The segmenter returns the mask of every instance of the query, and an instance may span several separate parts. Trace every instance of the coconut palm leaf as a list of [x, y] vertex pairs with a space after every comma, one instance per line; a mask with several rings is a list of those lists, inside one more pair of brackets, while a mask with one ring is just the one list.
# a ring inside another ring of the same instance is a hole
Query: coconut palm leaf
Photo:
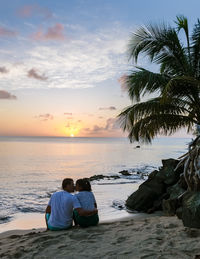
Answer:
[[175, 29], [172, 28], [164, 24], [160, 26], [156, 25], [149, 25], [146, 27], [141, 27], [133, 34], [131, 39], [129, 43], [129, 47], [128, 51], [129, 53], [129, 57], [133, 59], [136, 63], [137, 62], [139, 54], [142, 53], [146, 54], [150, 59], [150, 61], [160, 64], [161, 60], [162, 60], [160, 56], [164, 53], [170, 56], [173, 61], [172, 65], [176, 64], [176, 66], [182, 73], [186, 73], [190, 70], [190, 66], [189, 66], [185, 49], [182, 45], [179, 39]]
[[[126, 80], [127, 91], [132, 102], [139, 102], [126, 108], [119, 114], [119, 118], [122, 128], [129, 133], [129, 137], [131, 141], [137, 140], [141, 140], [149, 142], [158, 134], [170, 135], [182, 127], [186, 127], [188, 131], [196, 124], [200, 124], [200, 22], [198, 19], [190, 38], [188, 22], [187, 18], [183, 16], [177, 16], [176, 24], [175, 28], [165, 24], [157, 25], [149, 25], [140, 27], [136, 32], [132, 34], [128, 50], [130, 59], [137, 63], [139, 55], [143, 54], [149, 57], [150, 61], [158, 65], [160, 69], [160, 73], [155, 73], [140, 67], [137, 67], [127, 75]], [[141, 97], [153, 93], [159, 96], [145, 102], [141, 102]], [[186, 47], [180, 40], [178, 34], [180, 30], [184, 31], [186, 38]]]
[[187, 116], [175, 114], [159, 114], [155, 115], [151, 115], [144, 118], [135, 123], [133, 127], [131, 127], [131, 122], [133, 121], [129, 121], [130, 125], [129, 126], [129, 134], [128, 136], [131, 142], [136, 141], [141, 141], [149, 143], [151, 143], [151, 140], [157, 136], [158, 135], [170, 135], [174, 133], [178, 130], [184, 127], [185, 128], [186, 127], [188, 132], [190, 132], [194, 123], [194, 120], [193, 120]]
[[162, 74], [152, 72], [143, 68], [137, 67], [137, 70], [131, 72], [131, 74], [126, 77], [126, 82], [125, 82], [128, 93], [131, 100], [140, 101], [141, 96], [143, 96], [146, 94], [153, 93], [157, 91], [158, 92], [162, 89], [163, 89], [170, 79], [170, 77], [164, 73]]
[[191, 40], [192, 40], [191, 47], [191, 56], [193, 72], [195, 77], [199, 79], [200, 77], [200, 20], [198, 19], [197, 23], [196, 23], [192, 33]]

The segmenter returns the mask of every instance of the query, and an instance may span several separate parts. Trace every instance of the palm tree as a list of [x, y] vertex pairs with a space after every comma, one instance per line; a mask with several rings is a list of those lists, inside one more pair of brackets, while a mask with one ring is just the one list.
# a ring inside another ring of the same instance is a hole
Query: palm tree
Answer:
[[[175, 28], [165, 24], [142, 26], [133, 34], [130, 41], [128, 50], [130, 59], [136, 64], [140, 53], [149, 58], [151, 62], [159, 66], [159, 72], [156, 73], [135, 65], [135, 69], [123, 78], [126, 89], [133, 104], [125, 108], [119, 115], [119, 119], [123, 130], [128, 132], [130, 141], [141, 141], [150, 142], [156, 135], [171, 135], [184, 126], [188, 132], [194, 129], [194, 125], [200, 125], [200, 20], [198, 19], [191, 34], [189, 34], [188, 21], [184, 16], [177, 16]], [[200, 181], [193, 177], [195, 175], [199, 179], [198, 175], [197, 160], [200, 160], [198, 155], [200, 148], [200, 139], [198, 139], [192, 144], [188, 154], [183, 158], [181, 162], [188, 162], [185, 171], [185, 176], [189, 189], [200, 189]], [[152, 93], [155, 97], [151, 98], [146, 101], [141, 101], [141, 97], [147, 96]], [[185, 41], [181, 42], [179, 31], [184, 31]]]
[[[141, 27], [133, 34], [129, 44], [129, 57], [137, 64], [138, 57], [141, 53], [150, 59], [151, 62], [159, 65], [160, 69], [159, 74], [137, 66], [129, 75], [124, 78], [124, 83], [128, 92], [130, 99], [136, 103], [124, 109], [119, 115], [121, 125], [125, 131], [128, 131], [130, 141], [143, 141], [150, 142], [157, 135], [168, 135], [172, 134], [182, 127], [186, 127], [187, 131], [191, 131], [193, 126], [200, 124], [200, 30], [200, 21], [198, 20], [194, 27], [191, 37], [189, 37], [188, 22], [184, 16], [177, 16], [176, 29], [164, 24], [160, 25], [149, 25], [145, 27]], [[182, 28], [184, 30], [186, 38], [186, 46], [180, 41], [178, 33]], [[152, 93], [158, 95], [142, 103], [140, 98]]]

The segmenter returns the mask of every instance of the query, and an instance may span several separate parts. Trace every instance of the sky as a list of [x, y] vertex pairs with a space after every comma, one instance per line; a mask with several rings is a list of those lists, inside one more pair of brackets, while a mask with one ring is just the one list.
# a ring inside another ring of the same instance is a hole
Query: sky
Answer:
[[[166, 1], [158, 0], [145, 0], [141, 1], [131, 0], [41, 0], [34, 1], [24, 0], [0, 0], [1, 5], [0, 14], [0, 135], [5, 136], [72, 136], [95, 137], [119, 137], [126, 136], [119, 127], [116, 117], [124, 108], [131, 104], [126, 92], [121, 87], [119, 78], [135, 67], [128, 61], [127, 50], [127, 45], [132, 32], [139, 26], [150, 23], [159, 23], [165, 21], [173, 25], [176, 15], [182, 14], [188, 17], [191, 28], [199, 16], [200, 0], [170, 0]], [[138, 62], [140, 66], [151, 67], [147, 60], [141, 57]], [[181, 130], [176, 136], [186, 136], [185, 130]]]

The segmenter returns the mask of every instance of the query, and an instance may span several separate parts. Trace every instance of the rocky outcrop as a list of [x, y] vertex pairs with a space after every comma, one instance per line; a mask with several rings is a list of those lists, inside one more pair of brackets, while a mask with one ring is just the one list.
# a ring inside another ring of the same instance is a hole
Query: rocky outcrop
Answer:
[[163, 209], [169, 215], [174, 215], [176, 211], [178, 204], [177, 198], [185, 191], [181, 186], [180, 187], [178, 182], [183, 171], [183, 168], [179, 168], [178, 170], [174, 170], [179, 161], [174, 159], [169, 159], [165, 160], [162, 160], [162, 167], [158, 170], [153, 171], [148, 177], [148, 178], [144, 183], [140, 185], [139, 189], [128, 197], [126, 201], [126, 207], [129, 209], [145, 212], [152, 212], [159, 209]]
[[200, 228], [200, 192], [187, 192], [183, 195], [182, 200], [182, 214], [181, 216], [184, 226], [192, 228]]
[[177, 170], [174, 170], [179, 160], [169, 159], [162, 161], [162, 167], [158, 171], [156, 170], [149, 174], [148, 179], [144, 183], [139, 186], [138, 190], [129, 196], [126, 202], [126, 207], [129, 209], [144, 212], [150, 213], [156, 210], [163, 210], [165, 215], [170, 216], [177, 215], [178, 218], [182, 220], [185, 227], [192, 228], [200, 228], [200, 191], [191, 191], [187, 190], [187, 184], [183, 175], [183, 167], [181, 167]]
[[104, 175], [94, 175], [92, 176], [89, 178], [88, 177], [89, 181], [92, 181], [106, 179], [118, 179], [121, 177], [117, 175], [110, 175], [112, 176]]

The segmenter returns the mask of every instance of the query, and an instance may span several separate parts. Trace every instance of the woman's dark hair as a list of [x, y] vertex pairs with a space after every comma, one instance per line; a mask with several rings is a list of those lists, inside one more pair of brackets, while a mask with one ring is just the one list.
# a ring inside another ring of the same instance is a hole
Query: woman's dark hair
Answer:
[[92, 191], [90, 182], [89, 181], [87, 178], [82, 178], [84, 179], [78, 179], [76, 182], [76, 184], [80, 186], [82, 189], [82, 191]]
[[65, 178], [62, 183], [62, 189], [64, 190], [66, 186], [71, 184], [73, 181], [73, 179], [69, 178]]

